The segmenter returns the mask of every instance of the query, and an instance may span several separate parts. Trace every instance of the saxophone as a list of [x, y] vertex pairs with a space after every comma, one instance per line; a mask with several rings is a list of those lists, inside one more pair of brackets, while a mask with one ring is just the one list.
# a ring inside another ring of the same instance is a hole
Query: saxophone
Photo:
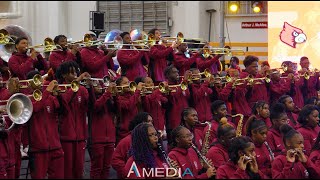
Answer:
[[234, 118], [232, 117], [240, 116], [240, 119], [237, 126], [236, 133], [236, 137], [242, 136], [243, 121], [244, 115], [242, 114], [231, 115], [227, 114], [227, 116]]
[[211, 126], [212, 126], [211, 122], [206, 121], [205, 123], [200, 123], [203, 124], [207, 124], [209, 128], [208, 129], [206, 132], [203, 142], [203, 145], [201, 150], [201, 154], [202, 156], [206, 156], [207, 153], [210, 147], [209, 146], [209, 142], [211, 134], [210, 136], [210, 134], [212, 130], [211, 131]]

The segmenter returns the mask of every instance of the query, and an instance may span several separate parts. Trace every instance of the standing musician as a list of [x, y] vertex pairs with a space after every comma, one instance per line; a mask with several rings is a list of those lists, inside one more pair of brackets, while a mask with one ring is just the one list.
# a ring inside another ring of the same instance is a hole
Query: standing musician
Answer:
[[112, 167], [117, 171], [117, 176], [119, 179], [123, 179], [127, 176], [124, 172], [124, 170], [126, 163], [129, 158], [129, 154], [128, 153], [131, 146], [131, 140], [132, 138], [131, 133], [134, 128], [140, 124], [145, 122], [151, 125], [152, 125], [153, 121], [153, 119], [148, 112], [140, 112], [130, 121], [129, 128], [130, 134], [128, 134], [125, 138], [121, 139], [119, 143], [117, 145], [114, 151], [111, 162]]
[[140, 95], [142, 88], [145, 84], [140, 82], [137, 86], [135, 92], [131, 91], [129, 88], [129, 80], [126, 76], [122, 76], [116, 80], [116, 84], [120, 87], [121, 93], [119, 93], [116, 97], [117, 114], [118, 116], [116, 128], [117, 126], [118, 130], [117, 128], [116, 140], [116, 144], [130, 133], [128, 127], [129, 129], [129, 124], [132, 119], [138, 112], [138, 105], [141, 101], [141, 95]]
[[183, 42], [181, 42], [181, 43], [178, 47], [178, 52], [174, 54], [174, 60], [173, 64], [179, 71], [181, 76], [185, 74], [185, 72], [191, 68], [193, 68], [197, 67], [196, 59], [201, 55], [198, 53], [193, 53], [189, 52], [187, 43]]
[[[303, 92], [306, 92], [305, 79], [303, 76], [299, 76], [295, 70], [294, 69], [294, 64], [290, 61], [284, 61], [281, 66], [285, 66], [287, 67], [286, 72], [285, 70], [283, 74], [282, 72], [282, 78], [288, 77], [286, 80], [290, 81], [290, 78], [293, 83], [293, 88], [291, 84], [291, 88], [288, 94], [289, 95], [293, 98], [293, 100], [298, 108], [302, 108], [304, 105], [304, 101], [305, 103]], [[291, 73], [295, 75], [295, 77], [292, 77]]]
[[219, 58], [223, 55], [217, 55], [213, 56], [211, 55], [208, 57], [206, 57], [203, 51], [203, 49], [208, 48], [208, 45], [205, 45], [199, 52], [200, 56], [196, 59], [197, 65], [200, 71], [202, 72], [206, 69], [209, 69], [211, 74], [216, 74], [220, 71], [221, 71], [220, 63]]
[[40, 71], [42, 75], [46, 73], [43, 72], [47, 72], [48, 68], [48, 64], [39, 52], [38, 53], [35, 49], [31, 49], [30, 52], [31, 56], [27, 55], [28, 47], [28, 39], [24, 37], [21, 37], [16, 39], [15, 43], [15, 47], [17, 51], [18, 52], [14, 52], [10, 58], [8, 63], [9, 69], [12, 73], [12, 75], [17, 77], [21, 80], [25, 80], [26, 78], [26, 74], [32, 70], [36, 68]]
[[150, 29], [149, 34], [153, 34], [155, 36], [156, 44], [151, 47], [150, 50], [149, 54], [150, 58], [149, 68], [150, 76], [154, 81], [157, 86], [160, 82], [161, 82], [165, 81], [165, 77], [163, 73], [168, 64], [167, 61], [169, 57], [173, 57], [173, 54], [178, 46], [179, 46], [179, 41], [178, 43], [174, 41], [171, 46], [167, 47], [161, 44], [159, 44], [159, 40], [161, 39], [161, 34], [159, 30], [155, 28], [151, 30]]
[[[128, 44], [132, 44], [131, 38], [129, 33], [128, 32], [124, 32], [119, 35], [122, 37], [124, 45], [123, 45], [122, 49], [119, 49], [117, 53], [117, 59], [119, 62], [121, 69], [122, 76], [126, 76], [130, 81], [134, 81], [135, 78], [139, 76], [142, 77], [146, 77], [147, 75], [146, 68], [145, 70], [144, 65], [148, 65], [149, 64], [149, 60], [148, 53], [145, 52], [137, 49], [133, 46], [128, 45]], [[137, 50], [132, 50], [135, 49]]]
[[189, 102], [190, 106], [194, 107], [197, 112], [199, 112], [199, 121], [203, 123], [203, 122], [210, 121], [211, 117], [211, 114], [210, 107], [211, 101], [215, 98], [212, 98], [213, 94], [213, 90], [210, 88], [213, 86], [213, 82], [212, 84], [213, 77], [212, 76], [205, 79], [203, 83], [200, 82], [202, 82], [200, 73], [199, 69], [195, 68], [191, 68], [190, 70], [192, 73], [192, 79], [193, 79], [190, 85], [189, 84], [189, 89], [191, 97]]
[[266, 72], [270, 70], [270, 66], [268, 62], [269, 61], [263, 61], [261, 64], [261, 70], [258, 72], [262, 77], [266, 76]]
[[[33, 111], [31, 119], [27, 123], [27, 130], [26, 137], [27, 135], [28, 153], [30, 166], [31, 177], [34, 179], [42, 179], [46, 178], [47, 173], [49, 178], [58, 179], [64, 178], [64, 153], [60, 141], [58, 130], [57, 113], [60, 106], [59, 102], [56, 96], [58, 95], [55, 90], [57, 87], [57, 81], [53, 80], [44, 91], [42, 97], [41, 101], [35, 101], [32, 97]], [[32, 78], [35, 74], [41, 74], [37, 71], [32, 71], [28, 74], [28, 78]], [[24, 147], [26, 147], [26, 142], [24, 142]]]
[[[88, 135], [87, 130], [86, 113], [88, 108], [88, 104], [89, 96], [88, 91], [84, 86], [80, 86], [78, 92], [73, 92], [71, 88], [66, 89], [66, 92], [58, 96], [62, 109], [60, 120], [60, 135], [61, 143], [64, 153], [65, 157], [64, 162], [64, 178], [82, 178], [84, 165], [84, 160], [86, 143], [87, 135]], [[68, 61], [61, 64], [58, 68], [56, 72], [56, 78], [60, 84], [69, 84], [73, 81], [77, 81], [79, 82], [84, 79], [90, 78], [90, 75], [86, 72], [78, 76], [79, 72], [79, 68], [78, 64], [74, 61]]]
[[64, 35], [59, 35], [54, 38], [54, 43], [62, 48], [61, 51], [55, 51], [51, 52], [49, 58], [50, 66], [53, 70], [55, 72], [58, 67], [64, 62], [69, 61], [75, 61], [80, 65], [79, 63], [81, 58], [77, 44], [75, 44], [68, 46], [67, 39], [68, 38]]
[[246, 128], [245, 128], [247, 132], [246, 135], [251, 138], [255, 146], [256, 158], [257, 164], [262, 173], [269, 178], [273, 177], [272, 176], [271, 171], [271, 163], [274, 159], [274, 155], [272, 151], [267, 142], [266, 143], [268, 129], [264, 121], [258, 119], [254, 116], [251, 116], [248, 120], [246, 124]]
[[197, 153], [196, 152], [191, 146], [193, 138], [193, 134], [185, 127], [181, 126], [176, 127], [172, 132], [172, 140], [173, 138], [172, 147], [173, 148], [169, 153], [169, 158], [175, 161], [177, 161], [178, 165], [181, 169], [181, 172], [185, 172], [185, 171], [188, 167], [192, 173], [192, 176], [191, 174], [187, 174], [181, 178], [186, 179], [192, 178], [199, 179], [208, 179], [211, 177], [215, 176], [216, 172], [215, 168], [212, 164], [211, 160], [207, 160], [209, 164], [204, 163], [203, 166], [200, 162], [200, 160]]
[[[91, 46], [83, 47], [80, 52], [81, 54], [82, 68], [86, 71], [93, 77], [97, 78], [101, 78], [107, 75], [108, 75], [108, 69], [114, 70], [114, 63], [112, 57], [116, 56], [116, 50], [109, 50], [105, 49], [105, 46], [101, 46], [104, 48], [102, 50], [98, 49], [98, 45], [95, 45]], [[95, 35], [90, 33], [91, 37], [90, 41], [94, 41], [97, 39]]]
[[304, 73], [309, 73], [310, 75], [310, 79], [305, 79], [304, 83], [304, 87], [306, 91], [303, 95], [304, 95], [304, 100], [305, 100], [314, 96], [318, 97], [318, 92], [320, 89], [319, 76], [319, 72], [315, 72], [315, 74], [313, 75], [311, 75], [311, 72], [309, 68], [310, 63], [308, 57], [304, 56], [300, 58], [300, 63], [301, 69], [299, 72], [300, 75], [304, 75]]
[[241, 70], [239, 64], [239, 58], [235, 56], [234, 56], [230, 58], [230, 64], [229, 68], [227, 72], [232, 69], [234, 69], [238, 71], [240, 74]]

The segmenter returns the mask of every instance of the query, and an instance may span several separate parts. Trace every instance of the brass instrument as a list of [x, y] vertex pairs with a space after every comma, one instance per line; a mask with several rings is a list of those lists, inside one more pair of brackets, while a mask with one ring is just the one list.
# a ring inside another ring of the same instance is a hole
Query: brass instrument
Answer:
[[186, 82], [182, 81], [181, 84], [177, 85], [168, 85], [167, 88], [163, 82], [159, 83], [159, 87], [158, 85], [160, 91], [163, 93], [174, 92], [172, 89], [169, 88], [175, 88], [182, 87], [180, 88], [184, 91], [187, 90], [188, 86], [188, 84]]
[[46, 38], [45, 39], [43, 44], [41, 44], [33, 46], [29, 46], [28, 49], [43, 48], [44, 48], [42, 52], [47, 53], [45, 52], [61, 51], [62, 51], [62, 47], [60, 45], [56, 45], [52, 39], [48, 37]]
[[14, 39], [10, 36], [8, 31], [4, 29], [0, 29], [0, 44], [4, 45], [11, 44], [15, 44], [15, 43]]
[[200, 159], [201, 159], [201, 162], [206, 164], [209, 168], [212, 168], [212, 165], [208, 162], [207, 158], [203, 155], [202, 156], [202, 152], [201, 154], [200, 152], [196, 146], [192, 143], [191, 146], [195, 151]]
[[[41, 86], [41, 85], [43, 82], [43, 77], [41, 75], [37, 74], [31, 79], [25, 80], [19, 80], [19, 83], [23, 82], [27, 82], [27, 83], [32, 85], [33, 87], [37, 87]], [[24, 89], [29, 87], [27, 84], [26, 86], [20, 85], [19, 88]]]
[[97, 86], [97, 82], [102, 81], [105, 87], [108, 87], [111, 81], [111, 80], [110, 76], [107, 75], [102, 78], [91, 78], [85, 79], [81, 81], [80, 80], [80, 84], [86, 86], [88, 85], [86, 81], [89, 80], [93, 82], [96, 82], [91, 85], [96, 86]]
[[[80, 83], [78, 81], [74, 80], [69, 84], [57, 84], [58, 87], [63, 87], [68, 88], [70, 87], [73, 92], [78, 92], [78, 91], [80, 87]], [[65, 91], [66, 90], [57, 89], [53, 90], [57, 92], [64, 93]], [[50, 85], [41, 85], [46, 87]]]
[[119, 90], [116, 92], [121, 93], [122, 93], [125, 87], [126, 88], [130, 88], [128, 89], [132, 92], [135, 92], [137, 88], [137, 84], [133, 81], [128, 84], [130, 85], [121, 86], [117, 86], [115, 87]]
[[204, 138], [202, 147], [201, 151], [201, 155], [203, 156], [207, 156], [206, 155], [210, 147], [211, 133], [212, 130], [211, 129], [212, 125], [211, 122], [206, 121], [205, 124], [209, 125], [208, 126], [208, 130], [207, 130]]
[[21, 93], [17, 93], [13, 95], [7, 100], [0, 101], [1, 102], [7, 102], [6, 106], [5, 106], [7, 114], [8, 115], [3, 115], [2, 118], [5, 116], [8, 116], [11, 121], [13, 122], [11, 126], [7, 129], [1, 129], [4, 131], [8, 131], [16, 124], [24, 124], [27, 122], [28, 122], [32, 115], [33, 110], [33, 106], [31, 101], [29, 97]]
[[[241, 49], [231, 49], [230, 47], [226, 46], [224, 48], [220, 48], [204, 47], [202, 48], [203, 52], [203, 56], [206, 58], [213, 54], [218, 55], [237, 56], [244, 56], [245, 54], [245, 52]], [[199, 48], [190, 48], [190, 50], [199, 51]]]
[[177, 37], [163, 37], [159, 40], [159, 44], [165, 44], [166, 47], [166, 44], [174, 42], [174, 41], [182, 43], [183, 41], [184, 43], [184, 36], [182, 32], [178, 32], [176, 36]]
[[233, 118], [239, 116], [240, 116], [240, 119], [237, 126], [236, 133], [236, 137], [242, 136], [242, 132], [243, 122], [244, 115], [243, 114], [239, 114], [233, 115], [228, 114], [226, 115]]

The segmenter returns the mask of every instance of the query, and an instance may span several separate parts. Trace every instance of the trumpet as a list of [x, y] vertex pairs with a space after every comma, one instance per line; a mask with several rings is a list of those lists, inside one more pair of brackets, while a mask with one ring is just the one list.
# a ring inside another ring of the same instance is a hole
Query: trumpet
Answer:
[[[110, 76], [107, 75], [102, 78], [91, 78], [85, 79], [80, 82], [80, 84], [86, 86], [88, 85], [86, 81], [86, 80], [90, 80], [96, 82], [102, 81], [105, 87], [108, 87], [111, 81], [111, 80]], [[97, 83], [93, 83], [93, 86], [97, 86]]]
[[165, 84], [163, 82], [159, 83], [159, 89], [162, 93], [175, 92], [174, 90], [170, 89], [171, 88], [175, 88], [182, 87], [180, 88], [184, 91], [188, 88], [188, 84], [187, 83], [183, 81], [184, 82], [180, 82], [182, 83], [178, 85], [171, 85], [165, 86]]
[[[69, 84], [57, 84], [58, 87], [63, 87], [68, 88], [70, 87], [73, 92], [78, 92], [78, 91], [80, 87], [80, 83], [78, 81], [74, 80]], [[62, 93], [66, 91], [67, 90], [55, 89], [54, 91]], [[41, 85], [46, 87], [50, 85]]]
[[41, 52], [47, 53], [45, 52], [61, 51], [62, 51], [62, 47], [59, 45], [55, 45], [54, 41], [50, 38], [49, 37], [45, 38], [45, 39], [43, 44], [36, 45], [34, 46], [30, 46], [26, 49], [44, 48], [43, 49], [43, 51]]
[[130, 88], [128, 89], [132, 92], [135, 92], [137, 88], [137, 84], [133, 81], [132, 81], [128, 84], [130, 85], [121, 86], [117, 86], [115, 87], [119, 90], [117, 92], [119, 93], [120, 91], [120, 93], [124, 91], [124, 88]]
[[[41, 75], [37, 74], [31, 79], [25, 80], [19, 80], [19, 83], [24, 82], [25, 82], [32, 85], [33, 87], [37, 87], [41, 86], [41, 85], [43, 82], [43, 77]], [[30, 87], [27, 85], [25, 86], [21, 85], [18, 87], [24, 89]]]

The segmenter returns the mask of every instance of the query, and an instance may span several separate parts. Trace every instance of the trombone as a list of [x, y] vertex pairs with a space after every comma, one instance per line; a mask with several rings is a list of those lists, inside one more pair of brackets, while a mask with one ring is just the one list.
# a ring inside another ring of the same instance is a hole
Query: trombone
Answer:
[[34, 46], [30, 46], [26, 49], [44, 48], [42, 52], [47, 53], [45, 52], [61, 51], [62, 51], [62, 47], [59, 45], [55, 45], [54, 41], [50, 38], [49, 37], [45, 38], [45, 39], [43, 44], [36, 45]]
[[[214, 54], [232, 56], [237, 55], [241, 56], [245, 55], [245, 52], [241, 49], [232, 49], [227, 46], [223, 48], [220, 48], [204, 47], [201, 49], [203, 50], [203, 54], [202, 55], [206, 58], [207, 58], [211, 55]], [[199, 51], [199, 48], [189, 48], [190, 50], [195, 51]]]

